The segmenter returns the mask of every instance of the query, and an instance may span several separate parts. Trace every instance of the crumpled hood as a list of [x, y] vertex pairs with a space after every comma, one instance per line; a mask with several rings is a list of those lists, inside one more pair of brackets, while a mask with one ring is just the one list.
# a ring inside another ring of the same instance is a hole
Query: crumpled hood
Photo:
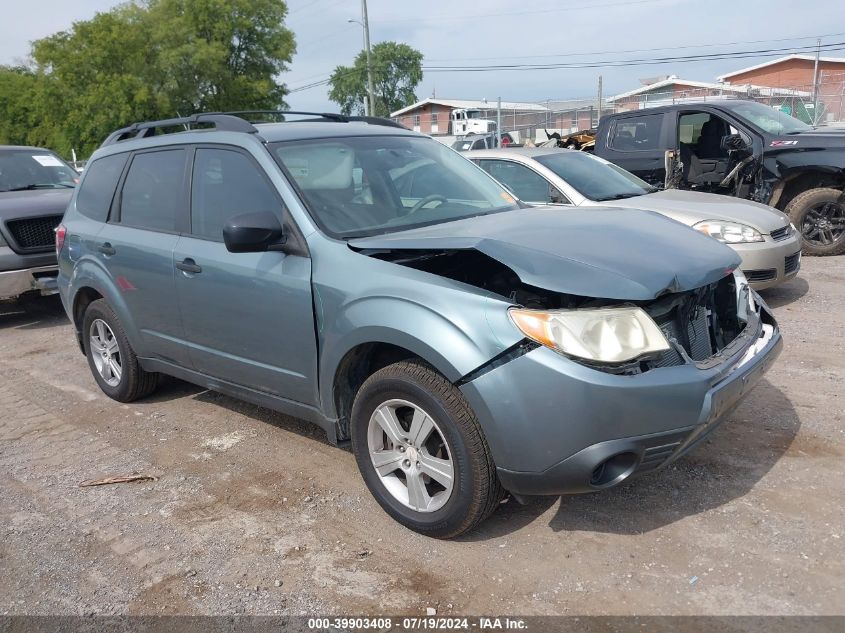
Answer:
[[565, 210], [553, 207], [534, 207], [472, 218], [378, 236], [350, 240], [349, 245], [356, 249], [458, 250], [475, 249], [511, 268], [524, 283], [551, 291], [589, 297], [623, 300], [649, 300], [668, 292], [678, 292], [693, 289], [715, 282], [740, 265], [740, 258], [733, 250], [679, 223], [648, 211], [603, 207]]
[[6, 192], [0, 192], [0, 221], [4, 222], [13, 219], [43, 216], [48, 215], [63, 215], [72, 197], [74, 189], [64, 188], [62, 189], [43, 189], [26, 191]]
[[774, 230], [782, 228], [789, 224], [789, 219], [785, 214], [778, 210], [763, 204], [730, 196], [674, 189], [671, 189], [613, 202], [614, 206], [621, 206], [655, 211], [690, 226], [704, 220], [724, 220], [746, 224], [766, 234]]

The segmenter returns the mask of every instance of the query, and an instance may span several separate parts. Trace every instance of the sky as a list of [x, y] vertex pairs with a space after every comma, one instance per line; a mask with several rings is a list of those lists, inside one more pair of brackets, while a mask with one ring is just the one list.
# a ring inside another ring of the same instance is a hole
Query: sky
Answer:
[[[845, 43], [845, 17], [840, 0], [812, 0], [812, 11], [798, 8], [793, 0], [534, 0], [529, 3], [506, 0], [487, 0], [483, 2], [368, 0], [371, 43], [389, 40], [407, 43], [424, 53], [424, 67], [530, 63], [589, 62], [706, 54], [720, 51], [776, 49], [812, 46], [819, 35], [823, 44]], [[703, 60], [620, 67], [482, 72], [426, 72], [416, 92], [420, 99], [434, 95], [442, 98], [529, 101], [595, 96], [598, 76], [602, 74], [605, 97], [638, 87], [640, 78], [674, 74], [686, 79], [713, 81], [720, 74], [775, 58], [758, 56], [729, 60]], [[362, 47], [362, 27], [347, 20], [361, 18], [360, 0], [289, 0], [287, 26], [294, 31], [298, 48], [288, 71], [279, 78], [291, 89], [327, 78], [337, 65], [349, 65]], [[31, 41], [71, 27], [74, 21], [87, 19], [118, 4], [112, 0], [0, 0], [0, 64], [19, 63], [27, 58]], [[292, 110], [337, 110], [328, 99], [325, 85], [291, 94], [287, 100]], [[845, 57], [845, 50], [831, 50], [829, 56]]]

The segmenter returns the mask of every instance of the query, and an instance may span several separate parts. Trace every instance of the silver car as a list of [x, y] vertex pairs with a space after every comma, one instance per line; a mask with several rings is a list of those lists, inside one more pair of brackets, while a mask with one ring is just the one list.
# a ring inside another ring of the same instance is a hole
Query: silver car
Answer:
[[794, 277], [800, 268], [801, 237], [784, 213], [766, 205], [726, 196], [674, 189], [661, 191], [616, 165], [593, 155], [571, 150], [552, 148], [514, 148], [473, 151], [464, 153], [525, 202], [569, 206], [605, 206], [628, 207], [654, 211], [690, 226], [732, 247], [742, 258], [741, 268], [753, 288], [762, 289], [779, 284]]

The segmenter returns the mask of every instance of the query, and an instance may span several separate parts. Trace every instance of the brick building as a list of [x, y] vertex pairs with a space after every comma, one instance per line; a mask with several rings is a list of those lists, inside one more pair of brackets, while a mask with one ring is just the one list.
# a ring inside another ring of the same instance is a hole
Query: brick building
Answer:
[[[792, 89], [808, 93], [812, 99], [815, 60], [815, 56], [809, 55], [794, 54], [721, 75], [717, 79], [730, 85], [755, 84], [781, 89]], [[845, 120], [845, 58], [820, 57], [818, 65], [818, 90], [819, 112], [816, 119], [818, 123], [841, 121]]]
[[[478, 111], [478, 118], [496, 120], [497, 110], [497, 101], [444, 99], [431, 97], [417, 102], [411, 105], [391, 113], [392, 118], [410, 129], [432, 135], [450, 135], [449, 124], [452, 111], [456, 109], [465, 109], [469, 111]], [[503, 101], [501, 105], [502, 109], [502, 130], [516, 129], [546, 112], [545, 106], [534, 103], [510, 102]]]

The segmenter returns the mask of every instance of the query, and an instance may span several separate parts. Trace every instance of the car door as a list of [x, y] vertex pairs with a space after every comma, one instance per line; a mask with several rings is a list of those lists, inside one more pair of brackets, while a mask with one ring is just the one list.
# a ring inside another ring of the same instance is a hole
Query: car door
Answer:
[[654, 113], [620, 117], [611, 123], [606, 142], [606, 150], [602, 156], [653, 185], [662, 186], [665, 180], [665, 150], [670, 148], [662, 146], [661, 140], [664, 135], [664, 113]]
[[301, 403], [316, 403], [316, 373], [317, 355], [311, 285], [311, 261], [306, 255], [281, 252], [230, 253], [223, 242], [223, 226], [233, 216], [253, 212], [274, 212], [288, 231], [293, 225], [276, 190], [261, 168], [248, 153], [230, 146], [198, 146], [192, 161], [190, 231], [182, 236], [175, 249], [176, 289], [194, 369], [206, 375]]
[[511, 160], [501, 159], [477, 159], [478, 164], [494, 178], [509, 189], [522, 201], [534, 204], [572, 204], [561, 191], [544, 177], [526, 165]]
[[183, 344], [184, 333], [174, 287], [173, 251], [187, 222], [188, 201], [186, 179], [188, 150], [182, 146], [134, 153], [120, 183], [109, 220], [98, 234], [93, 245], [96, 253], [111, 277], [132, 322], [131, 327], [140, 335], [136, 351], [139, 356], [156, 358], [182, 365], [190, 362]]

